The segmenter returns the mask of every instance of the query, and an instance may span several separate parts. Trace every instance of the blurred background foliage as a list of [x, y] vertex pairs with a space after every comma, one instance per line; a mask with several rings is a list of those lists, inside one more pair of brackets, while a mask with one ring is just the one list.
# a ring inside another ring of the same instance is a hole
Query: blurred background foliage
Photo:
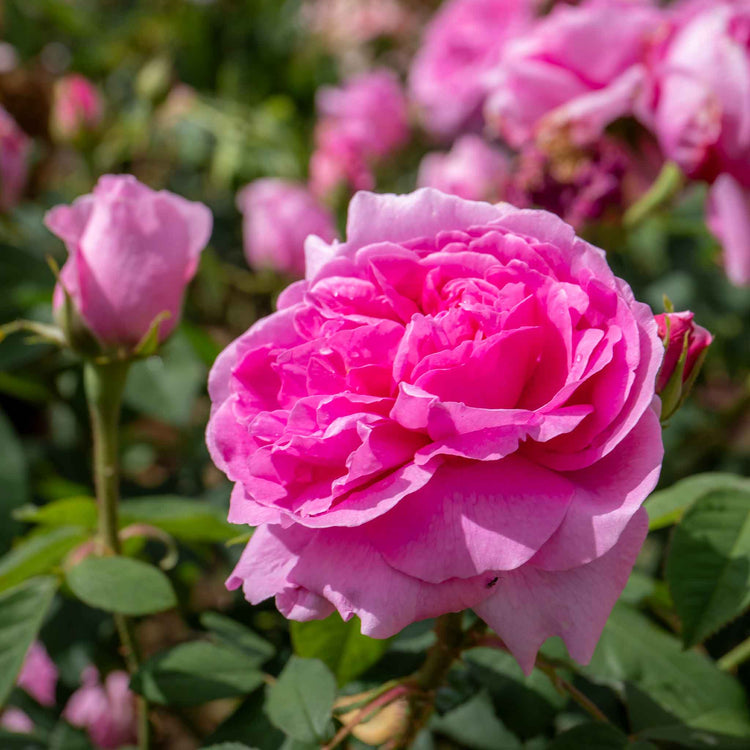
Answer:
[[[306, 727], [289, 729], [264, 699], [259, 666], [272, 676], [299, 663], [297, 679], [326, 693], [325, 680], [306, 661], [288, 662], [294, 644], [300, 657], [321, 657], [350, 694], [411, 671], [429, 640], [429, 625], [417, 624], [393, 641], [374, 645], [343, 624], [291, 626], [268, 604], [253, 608], [224, 588], [224, 579], [240, 552], [243, 530], [225, 523], [230, 486], [209, 460], [203, 436], [209, 405], [204, 385], [209, 366], [222, 347], [272, 307], [274, 296], [287, 281], [268, 272], [253, 273], [245, 266], [236, 191], [261, 175], [304, 178], [311, 149], [316, 88], [352, 72], [308, 29], [299, 0], [5, 0], [0, 7], [1, 40], [16, 49], [19, 65], [0, 73], [0, 102], [34, 139], [32, 180], [24, 203], [0, 219], [0, 323], [23, 317], [48, 322], [54, 278], [46, 258], [64, 263], [64, 246], [42, 226], [45, 210], [89, 191], [102, 172], [131, 172], [144, 182], [208, 204], [215, 216], [215, 230], [189, 294], [182, 325], [159, 357], [138, 363], [128, 384], [122, 433], [124, 519], [148, 522], [173, 534], [180, 544], [179, 565], [170, 573], [181, 607], [141, 621], [138, 635], [148, 655], [179, 644], [205, 644], [206, 654], [184, 654], [181, 695], [150, 696], [181, 707], [156, 716], [157, 737], [164, 748], [190, 748], [214, 741], [241, 741], [260, 748], [302, 748], [319, 744]], [[592, 237], [608, 249], [611, 264], [658, 313], [667, 294], [677, 309], [689, 309], [716, 337], [694, 395], [665, 431], [667, 449], [661, 487], [702, 471], [746, 475], [750, 464], [749, 295], [729, 284], [717, 262], [717, 244], [704, 228], [702, 189], [695, 188], [627, 234], [618, 226], [598, 227]], [[90, 438], [79, 367], [70, 357], [45, 344], [31, 344], [14, 335], [0, 345], [0, 554], [14, 550], [0, 561], [0, 590], [54, 567], [91, 529]], [[680, 630], [662, 573], [671, 530], [666, 526], [651, 535], [624, 599], [648, 612], [649, 618], [617, 609], [592, 666], [571, 677], [625, 731], [662, 726], [655, 717], [671, 715], [674, 735], [650, 739], [667, 747], [720, 747], [674, 729], [690, 725], [738, 735], [749, 724], [742, 692], [697, 652], [682, 652], [678, 640], [652, 625], [656, 621]], [[562, 733], [585, 718], [540, 671], [525, 679], [507, 654], [477, 649], [454, 673], [438, 704], [440, 713], [421, 748], [591, 748]], [[65, 695], [78, 684], [81, 668], [92, 660], [104, 669], [119, 665], [110, 616], [67, 597], [57, 597], [41, 634], [60, 671]], [[48, 125], [54, 80], [74, 70], [98, 85], [106, 103], [102, 127], [71, 144], [56, 142]], [[378, 190], [411, 190], [427, 140], [417, 132], [402, 155], [379, 175]], [[702, 651], [718, 658], [749, 635], [747, 615], [721, 627]], [[365, 54], [403, 72], [409, 45], [380, 39]], [[26, 705], [35, 720], [59, 739], [56, 747], [86, 747], [62, 736], [55, 717]], [[204, 689], [199, 663], [219, 674], [231, 648], [223, 690]], [[142, 553], [157, 561], [163, 551], [157, 542], [142, 542]], [[414, 13], [424, 18], [436, 2], [413, 2]], [[615, 733], [595, 747], [626, 747]], [[245, 653], [239, 683], [230, 667]], [[739, 673], [747, 688], [750, 674], [746, 666]], [[159, 692], [158, 678], [143, 689]], [[627, 716], [619, 701], [627, 693]]]

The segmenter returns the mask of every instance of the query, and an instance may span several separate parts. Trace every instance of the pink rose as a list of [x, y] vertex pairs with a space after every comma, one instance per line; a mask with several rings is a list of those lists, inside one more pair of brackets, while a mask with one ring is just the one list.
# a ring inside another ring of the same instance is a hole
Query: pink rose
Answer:
[[22, 669], [16, 684], [43, 706], [54, 706], [56, 698], [56, 687], [58, 676], [58, 671], [54, 663], [50, 658], [42, 643], [35, 641], [28, 650]]
[[0, 210], [7, 211], [14, 207], [21, 199], [26, 184], [28, 172], [28, 163], [32, 142], [20, 128], [6, 110], [0, 107]]
[[652, 63], [652, 86], [650, 109], [651, 124], [667, 157], [677, 162], [689, 176], [713, 182], [721, 173], [729, 173], [745, 187], [750, 187], [750, 127], [746, 126], [750, 116], [750, 3], [716, 0], [709, 3], [688, 3], [678, 7], [672, 24], [676, 27]]
[[[61, 272], [60, 279], [84, 323], [104, 345], [132, 347], [147, 333], [156, 317], [166, 310], [171, 316], [160, 324], [159, 334], [162, 341], [173, 330], [179, 320], [185, 289], [197, 269], [200, 254], [211, 234], [212, 217], [208, 208], [167, 191], [153, 191], [130, 175], [106, 175], [100, 178], [93, 192], [78, 199], [71, 206], [58, 206], [49, 211], [45, 219], [46, 226], [66, 243], [69, 256]], [[59, 283], [55, 292], [55, 308], [59, 309], [64, 303], [63, 290]]]
[[429, 132], [449, 138], [465, 128], [475, 128], [481, 121], [481, 111], [486, 93], [483, 76], [499, 61], [506, 43], [525, 30], [533, 19], [533, 3], [528, 0], [452, 0], [441, 8], [426, 29], [423, 43], [412, 64], [409, 81], [411, 97], [423, 112], [423, 125]]
[[135, 743], [137, 739], [135, 697], [129, 688], [129, 675], [123, 671], [112, 671], [102, 685], [98, 670], [94, 667], [88, 667], [83, 674], [83, 684], [70, 698], [62, 715], [70, 724], [85, 729], [95, 746], [107, 750]]
[[336, 237], [334, 220], [330, 212], [320, 205], [304, 186], [288, 181], [277, 179], [260, 179], [248, 185], [240, 191], [237, 197], [237, 206], [243, 214], [243, 231], [245, 255], [249, 264], [254, 267], [266, 266], [299, 277], [304, 276], [304, 242], [307, 235], [316, 235], [329, 242]]
[[403, 196], [358, 193], [350, 204], [346, 243], [329, 245], [313, 237], [307, 244], [307, 277], [281, 293], [276, 313], [256, 323], [219, 356], [208, 381], [213, 407], [206, 438], [214, 461], [234, 483], [229, 521], [258, 526], [228, 582], [254, 604], [274, 595], [280, 612], [294, 620], [318, 619], [337, 609], [344, 619], [359, 615], [364, 634], [389, 637], [413, 621], [471, 607], [498, 633], [528, 673], [538, 648], [548, 636], [561, 634], [574, 658], [587, 662], [645, 536], [647, 520], [641, 505], [658, 480], [663, 447], [653, 386], [664, 353], [652, 313], [609, 268], [603, 252], [576, 237], [572, 228], [550, 213], [462, 200], [427, 188]]
[[103, 101], [97, 88], [86, 78], [79, 74], [71, 74], [58, 80], [55, 87], [52, 115], [52, 130], [61, 140], [72, 140], [84, 132], [95, 130], [100, 124], [103, 114]]
[[729, 281], [739, 286], [750, 285], [750, 189], [744, 189], [731, 175], [723, 174], [716, 180], [710, 190], [707, 211], [707, 221], [710, 229], [722, 245], [724, 254], [724, 264]]
[[478, 135], [467, 134], [456, 140], [450, 152], [427, 154], [421, 161], [417, 182], [419, 187], [432, 187], [446, 193], [470, 200], [496, 201], [501, 195], [510, 171], [509, 158], [501, 151], [491, 146]]
[[316, 149], [311, 161], [311, 184], [315, 193], [321, 195], [327, 193], [341, 181], [356, 189], [372, 183], [371, 166], [389, 156], [406, 143], [409, 136], [406, 101], [400, 84], [392, 71], [380, 69], [350, 79], [341, 87], [322, 87], [317, 94], [317, 108], [320, 119], [316, 131]]
[[527, 34], [509, 43], [499, 64], [487, 78], [490, 92], [485, 109], [485, 116], [493, 130], [515, 146], [534, 139], [543, 128], [569, 127], [574, 140], [583, 142], [599, 136], [610, 122], [632, 113], [645, 80], [645, 57], [650, 38], [656, 33], [660, 15], [648, 0], [589, 0], [578, 6], [558, 5]]
[[34, 730], [35, 726], [32, 720], [25, 712], [18, 708], [12, 706], [7, 708], [0, 713], [0, 727], [10, 732], [21, 734], [31, 734]]

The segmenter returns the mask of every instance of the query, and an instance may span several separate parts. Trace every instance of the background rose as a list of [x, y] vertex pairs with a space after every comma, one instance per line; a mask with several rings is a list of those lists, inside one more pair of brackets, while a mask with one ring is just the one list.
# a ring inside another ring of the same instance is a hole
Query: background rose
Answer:
[[730, 280], [739, 285], [750, 284], [750, 126], [750, 3], [725, 0], [708, 3], [700, 1], [679, 5], [672, 18], [674, 28], [652, 63], [652, 91], [647, 113], [665, 155], [676, 162], [691, 177], [713, 183], [707, 210], [709, 226], [723, 245], [725, 267]]
[[129, 689], [129, 675], [123, 671], [114, 671], [108, 674], [102, 684], [98, 670], [94, 667], [87, 667], [83, 673], [83, 684], [70, 698], [63, 712], [63, 717], [73, 725], [85, 729], [96, 746], [108, 750], [135, 743], [136, 739], [136, 728], [135, 697]]
[[55, 306], [59, 309], [64, 302], [63, 284], [86, 326], [105, 344], [131, 346], [137, 343], [148, 331], [157, 315], [165, 311], [172, 315], [160, 324], [159, 335], [161, 341], [173, 330], [179, 320], [185, 288], [196, 271], [200, 254], [211, 234], [212, 218], [209, 208], [166, 191], [153, 191], [129, 175], [106, 175], [100, 178], [92, 194], [81, 197], [70, 206], [59, 206], [48, 212], [45, 222], [49, 230], [65, 241], [69, 256], [61, 272], [55, 295]]
[[54, 706], [55, 698], [58, 675], [58, 670], [41, 642], [34, 641], [28, 651], [20, 674], [16, 684], [43, 706]]
[[84, 132], [95, 130], [101, 122], [103, 114], [103, 101], [101, 95], [95, 86], [84, 76], [77, 74], [72, 74], [62, 78], [57, 82], [55, 87], [51, 126], [54, 133], [62, 140], [71, 140]]
[[235, 483], [229, 520], [259, 526], [227, 584], [255, 603], [273, 595], [281, 612], [293, 619], [321, 618], [336, 608], [345, 619], [359, 615], [364, 633], [385, 638], [418, 619], [471, 607], [495, 629], [528, 673], [541, 643], [550, 635], [562, 635], [575, 659], [587, 662], [610, 610], [625, 583], [646, 532], [646, 517], [639, 507], [658, 479], [662, 453], [661, 429], [651, 401], [663, 350], [650, 309], [634, 300], [629, 287], [611, 273], [601, 251], [577, 238], [571, 228], [551, 214], [463, 201], [426, 188], [403, 197], [359, 193], [351, 202], [346, 244], [329, 246], [313, 238], [307, 245], [307, 280], [289, 287], [279, 299], [279, 312], [253, 326], [218, 358], [209, 382], [214, 407], [207, 435], [213, 459]]
[[304, 275], [304, 240], [309, 235], [315, 235], [326, 241], [332, 241], [336, 234], [334, 220], [330, 212], [318, 203], [305, 186], [289, 181], [268, 178], [255, 181], [241, 190], [237, 197], [237, 206], [243, 214], [243, 235], [245, 256], [250, 265], [257, 268], [267, 267], [300, 277]]
[[575, 139], [586, 140], [598, 136], [609, 123], [632, 112], [645, 80], [645, 57], [650, 38], [658, 32], [660, 16], [653, 4], [647, 0], [590, 0], [578, 6], [559, 5], [546, 17], [538, 21], [528, 33], [509, 42], [499, 63], [487, 76], [489, 93], [484, 113], [490, 127], [514, 146], [519, 146], [535, 137], [543, 126], [573, 125]]
[[426, 155], [421, 161], [417, 180], [418, 187], [432, 187], [446, 193], [470, 200], [496, 201], [502, 194], [510, 172], [510, 159], [506, 154], [486, 142], [478, 135], [466, 134], [455, 141], [450, 151], [446, 153], [433, 152]]
[[0, 107], [0, 209], [6, 211], [12, 208], [19, 202], [27, 181], [28, 164], [31, 148], [31, 141], [4, 108]]
[[527, 28], [533, 16], [533, 4], [528, 0], [453, 0], [442, 7], [426, 28], [422, 45], [414, 59], [410, 72], [409, 87], [412, 100], [423, 110], [422, 125], [429, 131], [441, 136], [448, 137], [467, 127], [477, 127], [481, 120], [481, 109], [485, 96], [483, 76], [500, 58], [505, 43]]

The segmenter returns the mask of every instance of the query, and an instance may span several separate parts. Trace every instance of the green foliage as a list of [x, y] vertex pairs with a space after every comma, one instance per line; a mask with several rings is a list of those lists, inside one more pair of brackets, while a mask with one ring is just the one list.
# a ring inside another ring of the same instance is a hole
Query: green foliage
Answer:
[[89, 557], [69, 570], [66, 577], [67, 584], [75, 595], [87, 605], [110, 612], [137, 616], [163, 611], [174, 607], [177, 602], [171, 583], [165, 574], [156, 567], [138, 560], [122, 557]]
[[201, 617], [201, 623], [216, 640], [241, 651], [246, 655], [255, 658], [259, 665], [271, 658], [275, 652], [274, 646], [259, 636], [255, 632], [232, 619], [215, 612], [206, 612]]
[[378, 661], [389, 646], [388, 639], [375, 639], [362, 635], [360, 621], [355, 617], [345, 623], [336, 612], [325, 620], [305, 622], [294, 622], [290, 624], [290, 632], [295, 651], [300, 657], [320, 659], [332, 671], [340, 685], [344, 685], [357, 677]]
[[686, 647], [700, 643], [722, 626], [744, 612], [750, 603], [750, 482], [746, 482], [744, 488], [738, 484], [735, 488], [710, 490], [687, 510], [673, 537], [666, 567], [666, 576], [677, 612], [683, 624], [682, 638]]
[[26, 459], [15, 431], [5, 415], [0, 410], [0, 515], [4, 520], [0, 527], [0, 552], [5, 551], [8, 547], [13, 537], [18, 531], [18, 524], [13, 523], [9, 518], [12, 510], [20, 506], [28, 500], [28, 483]]
[[27, 651], [37, 635], [52, 602], [57, 586], [56, 579], [41, 576], [0, 594], [0, 708], [4, 705], [20, 671]]
[[329, 725], [336, 692], [336, 682], [334, 677], [325, 665], [317, 659], [303, 659], [293, 656], [287, 663], [280, 675], [277, 682], [267, 688], [265, 710], [271, 722], [293, 739], [303, 742], [320, 742], [325, 739]]
[[611, 725], [596, 723], [585, 723], [577, 726], [559, 735], [549, 746], [549, 750], [589, 750], [658, 750], [655, 746], [649, 742], [639, 740], [631, 741], [626, 734]]
[[227, 646], [201, 641], [195, 641], [177, 646], [148, 660], [133, 677], [131, 685], [133, 689], [155, 703], [179, 706], [197, 705], [212, 700], [247, 694], [263, 684], [263, 674], [257, 670], [258, 661], [244, 652]]

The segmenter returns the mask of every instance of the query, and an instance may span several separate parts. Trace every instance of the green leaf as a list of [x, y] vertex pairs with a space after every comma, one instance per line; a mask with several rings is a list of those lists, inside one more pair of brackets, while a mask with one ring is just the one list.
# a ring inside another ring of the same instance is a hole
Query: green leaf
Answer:
[[36, 637], [54, 597], [57, 587], [56, 579], [49, 577], [39, 577], [0, 594], [0, 707], [3, 706], [13, 688], [29, 647]]
[[361, 634], [359, 618], [353, 618], [347, 622], [343, 621], [339, 614], [335, 613], [324, 620], [305, 622], [290, 622], [291, 637], [295, 652], [303, 658], [319, 658], [335, 674], [339, 685], [343, 686], [364, 672], [379, 660], [391, 642], [387, 639], [373, 639]]
[[273, 724], [294, 739], [304, 742], [323, 742], [331, 717], [332, 709], [336, 694], [336, 682], [334, 677], [325, 665], [317, 659], [303, 659], [292, 656], [274, 685], [268, 686], [265, 707], [266, 714]]
[[70, 551], [90, 537], [88, 531], [80, 527], [61, 526], [29, 536], [0, 559], [0, 591], [9, 588], [33, 576], [47, 573], [57, 566]]
[[125, 403], [135, 410], [176, 426], [185, 426], [189, 423], [193, 410], [195, 399], [205, 385], [206, 375], [206, 368], [196, 356], [192, 347], [184, 335], [178, 332], [161, 348], [161, 357], [153, 357], [133, 364], [129, 373], [124, 396]]
[[131, 681], [131, 687], [152, 702], [167, 705], [183, 706], [196, 705], [212, 700], [246, 694], [260, 686], [264, 680], [262, 673], [257, 670], [257, 661], [237, 649], [202, 641], [196, 641], [179, 645], [169, 651], [156, 655], [143, 664]]
[[0, 411], [0, 489], [0, 516], [4, 519], [0, 527], [0, 552], [7, 549], [13, 537], [19, 530], [19, 525], [9, 520], [12, 510], [27, 502], [29, 492], [26, 459], [19, 440], [10, 422], [4, 414]]
[[270, 723], [263, 710], [264, 698], [264, 691], [257, 690], [246, 697], [233, 714], [220, 725], [216, 729], [205, 742], [219, 743], [239, 740], [251, 743], [261, 750], [278, 750], [284, 741], [284, 734]]
[[13, 513], [14, 517], [25, 522], [52, 526], [73, 525], [91, 529], [96, 528], [97, 520], [97, 511], [95, 501], [88, 497], [69, 497], [50, 502], [42, 506], [28, 505], [19, 508]]
[[680, 641], [651, 622], [648, 618], [625, 604], [618, 603], [610, 616], [590, 665], [579, 670], [592, 681], [607, 684], [622, 692], [627, 681], [632, 682], [664, 710], [689, 726], [740, 736], [750, 733], [750, 718], [743, 689], [733, 677], [719, 670], [709, 658], [698, 652], [682, 650]]
[[250, 746], [237, 742], [227, 742], [223, 743], [217, 744], [205, 747], [204, 750], [256, 750]]
[[124, 557], [89, 557], [67, 572], [67, 582], [74, 594], [82, 601], [89, 606], [111, 612], [135, 616], [149, 614], [166, 610], [175, 606], [177, 602], [171, 583], [164, 573], [153, 565], [137, 560]]
[[49, 746], [43, 739], [34, 735], [22, 734], [11, 732], [4, 729], [0, 728], [0, 746], [5, 750], [48, 750]]
[[671, 726], [651, 728], [639, 733], [638, 737], [648, 740], [667, 743], [680, 748], [688, 748], [696, 750], [747, 750], [749, 741], [745, 738], [731, 737], [704, 730], [691, 728], [681, 724]]
[[522, 746], [520, 740], [511, 733], [496, 716], [491, 698], [486, 690], [482, 690], [469, 700], [442, 716], [435, 715], [430, 722], [430, 728], [467, 748], [474, 750], [519, 750]]
[[710, 472], [695, 475], [680, 481], [670, 487], [652, 494], [644, 504], [650, 519], [649, 529], [653, 531], [677, 523], [688, 509], [701, 498], [714, 490], [724, 488], [746, 488], [750, 487], [750, 481], [734, 474], [718, 472]]
[[666, 576], [677, 613], [682, 621], [684, 645], [689, 647], [701, 642], [744, 611], [750, 604], [750, 489], [743, 490], [739, 488], [714, 490], [705, 495], [687, 511], [682, 521], [675, 530], [666, 566]]
[[152, 496], [124, 501], [121, 505], [120, 514], [121, 527], [134, 523], [145, 523], [156, 527], [181, 540], [188, 542], [220, 542], [228, 540], [237, 533], [237, 528], [226, 521], [226, 512], [204, 500], [182, 498], [177, 496]]
[[655, 746], [649, 742], [639, 741], [631, 742], [628, 736], [612, 725], [594, 722], [579, 725], [559, 735], [549, 746], [549, 750], [604, 750], [657, 750]]
[[230, 618], [214, 612], [205, 612], [200, 616], [200, 621], [204, 628], [210, 631], [212, 635], [222, 642], [243, 652], [247, 655], [255, 658], [259, 665], [271, 658], [275, 653], [275, 647], [270, 643], [245, 626]]

